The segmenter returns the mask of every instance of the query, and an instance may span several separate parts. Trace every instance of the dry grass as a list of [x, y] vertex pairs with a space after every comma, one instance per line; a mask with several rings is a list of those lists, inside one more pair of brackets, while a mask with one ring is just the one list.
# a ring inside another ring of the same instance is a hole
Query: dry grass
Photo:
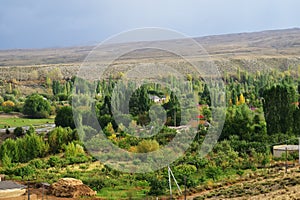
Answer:
[[218, 184], [210, 187], [211, 189], [206, 190], [196, 193], [190, 195], [188, 199], [233, 199], [237, 200], [256, 199], [254, 200], [263, 199], [300, 199], [300, 175], [299, 166], [289, 169], [288, 174], [285, 174], [283, 170], [277, 171], [278, 170], [273, 170], [268, 173], [257, 174], [248, 178], [243, 178], [234, 182], [230, 184]]

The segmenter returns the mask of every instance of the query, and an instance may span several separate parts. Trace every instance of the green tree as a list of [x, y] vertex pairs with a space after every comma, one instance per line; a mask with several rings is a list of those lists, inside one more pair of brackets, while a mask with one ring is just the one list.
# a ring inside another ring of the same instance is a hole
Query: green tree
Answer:
[[115, 134], [115, 132], [113, 126], [111, 122], [110, 121], [106, 127], [105, 126], [104, 132], [106, 136], [113, 136], [111, 135]]
[[12, 163], [12, 160], [5, 152], [1, 160], [2, 162], [2, 166], [5, 168], [10, 168]]
[[51, 88], [52, 83], [50, 78], [48, 77], [46, 77], [46, 81], [45, 81], [47, 88]]
[[23, 108], [23, 112], [26, 116], [27, 115], [32, 118], [45, 118], [49, 117], [49, 116], [51, 109], [50, 103], [42, 96], [38, 94], [32, 94], [26, 98], [25, 103]]
[[207, 84], [205, 84], [204, 87], [204, 89], [200, 96], [200, 97], [202, 101], [200, 103], [211, 105], [211, 99], [210, 92], [209, 88]]
[[221, 168], [217, 166], [212, 166], [214, 165], [207, 167], [207, 169], [205, 171], [207, 177], [213, 179], [215, 181], [219, 179], [219, 178], [223, 173]]
[[65, 157], [73, 157], [80, 156], [85, 154], [83, 147], [81, 145], [73, 143], [73, 142], [69, 143], [65, 148]]
[[57, 95], [60, 91], [59, 89], [60, 87], [60, 83], [58, 81], [54, 80], [52, 82], [52, 89], [53, 95]]
[[69, 128], [56, 127], [56, 128], [49, 133], [48, 142], [49, 142], [50, 150], [53, 153], [57, 153], [61, 152], [64, 148], [65, 144], [66, 145], [73, 140], [72, 134], [72, 130]]
[[58, 126], [65, 127], [69, 127], [73, 129], [75, 128], [75, 125], [73, 117], [72, 107], [70, 106], [65, 106], [59, 109], [55, 118], [55, 125]]
[[26, 175], [27, 177], [32, 175], [35, 174], [35, 169], [32, 167], [28, 165], [24, 166], [17, 168], [16, 175], [23, 177], [22, 178], [23, 180]]
[[284, 84], [277, 85], [273, 85], [270, 89], [266, 89], [263, 93], [263, 99], [264, 97], [263, 105], [264, 113], [267, 125], [267, 130], [268, 134], [282, 133], [286, 133], [293, 130], [293, 125], [294, 121], [293, 118], [294, 112], [296, 107], [294, 103], [296, 102], [296, 92], [294, 88], [290, 85]]
[[167, 112], [167, 118], [171, 119], [168, 122], [167, 120], [167, 125], [174, 126], [179, 126], [181, 123], [181, 111], [180, 104], [178, 99], [174, 93], [175, 92], [171, 92], [170, 96], [170, 100], [166, 103], [163, 106]]
[[151, 195], [163, 195], [165, 191], [165, 188], [167, 188], [167, 181], [163, 178], [158, 178], [155, 177], [151, 178], [149, 182], [150, 184], [150, 190], [148, 194]]
[[134, 92], [131, 97], [129, 103], [129, 112], [134, 116], [136, 116], [140, 114], [145, 114], [150, 109], [151, 101], [149, 97], [148, 92], [146, 86], [143, 85]]
[[144, 140], [140, 142], [137, 146], [137, 152], [140, 153], [145, 153], [155, 151], [159, 149], [159, 143], [155, 140]]
[[15, 106], [15, 103], [13, 101], [7, 100], [8, 101], [4, 101], [2, 104], [3, 111], [6, 113], [8, 113], [12, 112]]

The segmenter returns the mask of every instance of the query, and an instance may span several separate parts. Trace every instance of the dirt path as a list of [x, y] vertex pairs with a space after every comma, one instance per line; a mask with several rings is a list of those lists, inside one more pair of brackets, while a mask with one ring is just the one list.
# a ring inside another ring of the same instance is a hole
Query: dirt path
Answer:
[[19, 118], [23, 116], [21, 113], [1, 113], [0, 116], [0, 118]]

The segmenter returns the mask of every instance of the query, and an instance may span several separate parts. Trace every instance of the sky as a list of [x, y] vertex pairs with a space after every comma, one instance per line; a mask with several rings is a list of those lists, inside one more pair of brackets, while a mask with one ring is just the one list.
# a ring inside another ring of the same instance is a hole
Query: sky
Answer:
[[192, 37], [232, 33], [249, 32], [300, 27], [300, 0], [264, 0], [27, 0], [23, 1], [17, 0], [0, 0], [0, 49], [19, 49], [61, 47], [88, 45], [95, 44], [121, 32], [133, 29], [147, 27], [158, 27], [172, 29]]

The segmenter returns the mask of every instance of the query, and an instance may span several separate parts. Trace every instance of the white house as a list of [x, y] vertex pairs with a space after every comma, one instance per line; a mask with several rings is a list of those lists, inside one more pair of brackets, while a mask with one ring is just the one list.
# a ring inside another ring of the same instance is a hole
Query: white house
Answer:
[[280, 157], [287, 152], [290, 153], [298, 152], [299, 150], [299, 146], [297, 145], [276, 145], [278, 146], [273, 146], [273, 156], [276, 157]]
[[164, 96], [161, 98], [155, 95], [149, 95], [149, 98], [155, 103], [164, 103], [166, 101], [166, 97]]

